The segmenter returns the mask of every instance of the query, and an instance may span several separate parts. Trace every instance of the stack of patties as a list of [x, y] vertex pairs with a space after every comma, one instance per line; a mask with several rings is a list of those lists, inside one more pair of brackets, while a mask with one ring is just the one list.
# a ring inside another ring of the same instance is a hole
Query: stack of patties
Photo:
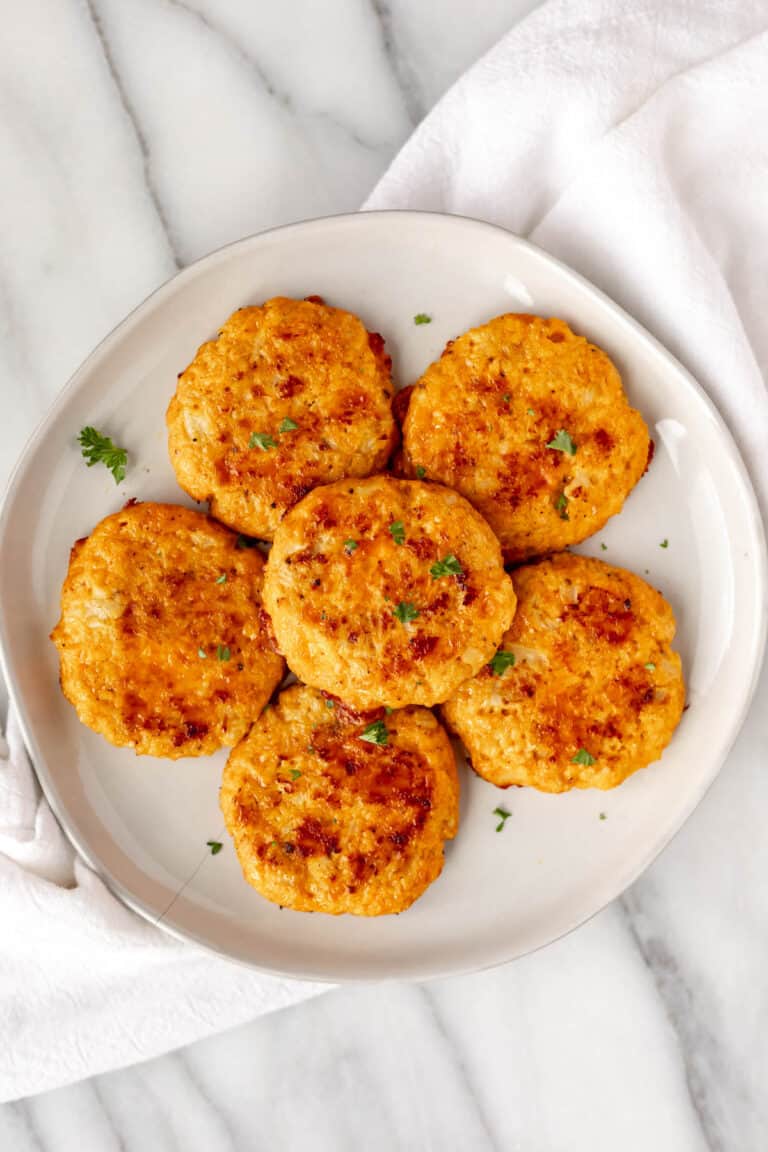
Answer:
[[[506, 572], [504, 567], [584, 540], [618, 510], [649, 462], [651, 445], [643, 419], [627, 404], [618, 374], [607, 356], [557, 320], [505, 315], [455, 340], [395, 407], [403, 417], [402, 445], [392, 475], [384, 472], [398, 444], [389, 361], [382, 338], [351, 315], [311, 297], [304, 301], [279, 298], [237, 311], [180, 376], [167, 416], [171, 460], [181, 487], [220, 521], [175, 505], [135, 504], [106, 519], [73, 550], [54, 639], [60, 653], [62, 688], [83, 722], [116, 744], [171, 759], [232, 747], [221, 789], [221, 807], [248, 882], [284, 908], [374, 915], [404, 910], [438, 877], [446, 843], [458, 830], [459, 786], [453, 750], [433, 706], [465, 743], [475, 771], [497, 785], [528, 784], [547, 791], [613, 786], [660, 755], [681, 715], [684, 691], [671, 610], [659, 593], [632, 574], [567, 552]], [[286, 670], [300, 680], [272, 697]], [[273, 541], [266, 565], [255, 541]]]

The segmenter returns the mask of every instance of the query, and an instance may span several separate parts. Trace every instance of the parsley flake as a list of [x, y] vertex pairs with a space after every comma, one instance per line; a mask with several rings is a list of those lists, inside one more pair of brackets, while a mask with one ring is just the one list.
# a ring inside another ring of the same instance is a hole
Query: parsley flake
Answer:
[[419, 313], [414, 316], [414, 324], [418, 325], [422, 325], [431, 323], [431, 317], [427, 314], [423, 313]]
[[282, 434], [298, 430], [298, 424], [290, 418], [286, 417], [281, 422], [278, 429], [279, 433]]
[[89, 468], [98, 463], [103, 463], [112, 474], [116, 484], [120, 483], [125, 479], [128, 456], [126, 449], [117, 447], [109, 437], [103, 435], [91, 426], [86, 426], [81, 431], [78, 438], [83, 457], [87, 462]]
[[227, 573], [223, 573], [216, 579], [215, 583], [219, 585], [223, 584], [227, 582]]
[[605, 812], [600, 812], [599, 815], [599, 819], [604, 822], [607, 818], [607, 817]]
[[530, 416], [535, 416], [535, 412], [533, 408], [528, 408], [526, 413]]
[[507, 393], [505, 393], [502, 398], [505, 404], [509, 404], [511, 399], [511, 394]]
[[572, 456], [576, 455], [577, 447], [569, 434], [565, 429], [559, 430], [551, 441], [547, 443], [546, 447], [566, 454]]
[[571, 759], [571, 763], [584, 766], [590, 766], [595, 763], [595, 759], [585, 748], [580, 748], [577, 752]]
[[349, 539], [344, 542], [344, 549], [347, 554], [351, 554], [356, 550], [358, 546], [358, 542], [353, 539]]
[[388, 529], [394, 542], [398, 545], [404, 544], [405, 540], [405, 530], [403, 520], [398, 520], [391, 523]]
[[263, 451], [278, 447], [277, 443], [268, 433], [252, 432], [247, 446], [252, 449], [257, 447]]
[[607, 551], [607, 546], [605, 543], [601, 543], [600, 548], [601, 546], [601, 550], [606, 551]]
[[291, 779], [294, 781], [301, 777], [302, 773], [299, 769], [291, 769], [290, 771]]
[[656, 667], [655, 663], [651, 662], [644, 663], [644, 668], [649, 671], [655, 671]]
[[498, 807], [493, 810], [493, 815], [497, 816], [501, 819], [496, 828], [497, 833], [502, 831], [508, 818], [511, 816], [511, 813], [502, 807]]
[[412, 602], [400, 602], [393, 611], [393, 614], [403, 625], [419, 617], [420, 613]]
[[217, 647], [217, 659], [221, 662], [229, 661], [231, 656], [230, 647], [219, 644]]
[[327, 698], [325, 701], [325, 705], [327, 709], [332, 709], [336, 706], [335, 705], [333, 700]]
[[223, 846], [222, 842], [217, 841], [213, 840], [210, 840], [205, 843], [210, 849], [211, 855], [216, 855], [221, 851]]
[[454, 554], [448, 554], [442, 561], [438, 561], [430, 567], [430, 571], [431, 577], [435, 580], [445, 576], [460, 575], [464, 573], [460, 563]]
[[507, 669], [515, 665], [515, 653], [510, 651], [498, 650], [489, 663], [494, 676], [501, 677]]
[[197, 654], [200, 659], [206, 659], [207, 655], [205, 651], [202, 647], [198, 647]]
[[669, 541], [666, 537], [660, 544], [661, 549], [662, 548], [667, 549], [669, 545]]
[[569, 521], [568, 503], [570, 502], [563, 491], [558, 497], [554, 505], [555, 509], [557, 510], [561, 519], [565, 521]]
[[383, 720], [377, 720], [368, 725], [359, 736], [360, 740], [380, 746], [388, 745], [388, 731]]
[[417, 465], [415, 469], [416, 474], [417, 478], [422, 479], [426, 476], [426, 469], [421, 465]]
[[389, 706], [385, 706], [385, 714], [388, 715], [392, 714], [393, 710], [393, 708]]

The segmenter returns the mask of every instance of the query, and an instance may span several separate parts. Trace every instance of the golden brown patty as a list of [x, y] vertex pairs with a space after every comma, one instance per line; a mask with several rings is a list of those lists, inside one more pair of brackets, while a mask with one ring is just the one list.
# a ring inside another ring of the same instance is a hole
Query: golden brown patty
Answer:
[[418, 708], [361, 715], [331, 702], [313, 688], [295, 685], [283, 692], [228, 758], [221, 791], [221, 807], [247, 881], [268, 899], [295, 910], [376, 915], [398, 912], [410, 906], [442, 872], [445, 840], [453, 837], [457, 831], [459, 785], [449, 738], [431, 712]]
[[261, 603], [263, 560], [258, 551], [238, 548], [236, 536], [202, 514], [174, 505], [146, 503], [130, 505], [100, 522], [90, 536], [74, 545], [61, 597], [61, 618], [51, 635], [60, 655], [62, 688], [82, 722], [116, 745], [133, 747], [136, 753], [172, 758], [207, 754], [241, 739], [281, 679], [284, 666], [280, 657], [270, 648]]
[[446, 699], [462, 681], [475, 674], [492, 655], [514, 612], [515, 599], [511, 580], [503, 570], [498, 542], [486, 523], [461, 496], [440, 486], [379, 476], [360, 481], [343, 481], [315, 490], [286, 515], [276, 534], [265, 575], [264, 603], [271, 617], [279, 647], [297, 677], [362, 709], [384, 704], [395, 708], [411, 703], [430, 705]]
[[513, 561], [559, 549], [587, 538], [621, 509], [627, 495], [640, 478], [649, 460], [649, 433], [641, 416], [626, 400], [618, 372], [605, 353], [576, 334], [561, 320], [513, 314], [500, 316], [449, 343], [440, 359], [429, 367], [414, 388], [403, 427], [403, 453], [397, 467], [406, 475], [422, 475], [458, 490], [486, 517], [502, 543], [506, 560]]
[[358, 318], [348, 312], [326, 306], [316, 298], [304, 301], [277, 297], [258, 307], [244, 307], [228, 318], [217, 339], [204, 344], [181, 377], [167, 413], [170, 458], [180, 486], [196, 500], [209, 500], [212, 514], [231, 527], [248, 534], [270, 540], [284, 512], [312, 488], [345, 476], [363, 477], [384, 467], [397, 437], [390, 406], [393, 389], [382, 337], [368, 333]]
[[464, 684], [444, 706], [443, 715], [465, 744], [477, 774], [499, 786], [529, 785], [550, 793], [585, 787], [610, 788], [661, 756], [680, 719], [685, 699], [680, 657], [670, 647], [676, 629], [672, 610], [661, 594], [632, 573], [594, 560], [566, 553], [516, 570], [512, 573], [519, 602], [515, 619], [502, 641], [500, 655], [473, 680]]

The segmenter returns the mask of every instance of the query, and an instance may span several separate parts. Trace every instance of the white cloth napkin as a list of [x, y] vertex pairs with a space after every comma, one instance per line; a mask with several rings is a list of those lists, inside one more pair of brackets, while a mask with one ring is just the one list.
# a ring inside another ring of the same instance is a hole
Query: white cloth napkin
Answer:
[[723, 413], [745, 456], [766, 511], [768, 507], [768, 423], [764, 377], [768, 364], [768, 246], [768, 4], [763, 0], [553, 0], [531, 14], [458, 81], [404, 147], [364, 207], [428, 209], [482, 218], [525, 236], [587, 276], [654, 333], [696, 376]]
[[[455, 86], [414, 134], [365, 207], [425, 208], [482, 217], [528, 236], [587, 275], [651, 329], [698, 376], [731, 424], [768, 508], [768, 407], [761, 373], [768, 365], [768, 281], [764, 268], [768, 239], [768, 11], [764, 3], [666, 0], [552, 0], [520, 24]], [[12, 719], [9, 728], [10, 760], [0, 764], [0, 1099], [13, 1098], [150, 1056], [308, 995], [318, 987], [266, 979], [166, 937], [122, 907], [71, 850], [39, 793]]]
[[12, 711], [7, 731], [7, 759], [0, 764], [0, 1102], [31, 1094], [163, 1053], [221, 1029], [248, 1021], [263, 1013], [295, 1003], [329, 986], [265, 977], [166, 935], [123, 906], [71, 848], [37, 785]]

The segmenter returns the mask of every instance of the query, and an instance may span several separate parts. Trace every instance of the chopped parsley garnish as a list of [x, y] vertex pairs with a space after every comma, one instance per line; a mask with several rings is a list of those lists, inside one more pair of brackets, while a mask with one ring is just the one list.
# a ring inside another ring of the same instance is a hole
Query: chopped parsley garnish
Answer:
[[217, 659], [221, 662], [229, 661], [231, 656], [230, 647], [219, 644], [217, 647]]
[[569, 434], [565, 429], [559, 430], [551, 441], [547, 443], [546, 447], [555, 450], [559, 451], [571, 456], [576, 455], [577, 447]]
[[561, 519], [565, 521], [569, 520], [568, 504], [569, 502], [564, 492], [562, 492], [557, 499], [554, 506], [558, 512]]
[[98, 463], [103, 463], [112, 474], [116, 484], [120, 483], [125, 479], [128, 456], [126, 449], [117, 447], [109, 437], [103, 435], [91, 426], [86, 426], [81, 431], [78, 438], [82, 453], [89, 468]]
[[652, 662], [648, 662], [644, 664], [644, 668], [649, 671], [655, 671], [656, 665]]
[[599, 818], [602, 822], [603, 821], [607, 819], [606, 813], [604, 812], [600, 812], [599, 814]]
[[210, 840], [205, 843], [210, 849], [211, 855], [216, 855], [221, 851], [223, 846], [222, 842], [217, 841], [213, 840]]
[[239, 534], [236, 541], [236, 548], [240, 550], [257, 548], [257, 541], [243, 534]]
[[389, 706], [385, 706], [385, 714], [389, 715], [392, 714], [393, 710], [394, 709]]
[[426, 470], [422, 465], [417, 465], [415, 470], [417, 478], [422, 479], [426, 476]]
[[430, 567], [430, 571], [431, 577], [435, 580], [445, 576], [460, 575], [464, 573], [460, 563], [454, 554], [448, 554], [442, 561], [438, 561]]
[[489, 664], [495, 676], [502, 676], [507, 669], [513, 667], [515, 663], [515, 653], [510, 651], [498, 650]]
[[286, 433], [298, 430], [298, 423], [287, 417], [281, 421], [278, 430], [280, 434]]
[[501, 832], [503, 829], [507, 820], [511, 815], [511, 813], [502, 807], [498, 807], [493, 810], [493, 814], [499, 817], [500, 821], [496, 828], [496, 832]]
[[215, 583], [219, 585], [223, 584], [227, 582], [227, 573], [223, 573], [216, 579]]
[[368, 725], [360, 734], [359, 739], [376, 745], [383, 746], [388, 744], [388, 731], [383, 720], [377, 720]]
[[263, 451], [278, 447], [277, 442], [268, 433], [253, 432], [250, 437], [248, 444], [249, 448], [252, 449], [257, 447]]
[[335, 705], [333, 700], [331, 699], [327, 699], [326, 698], [325, 703], [326, 708], [331, 709], [333, 709]]
[[427, 314], [423, 313], [419, 313], [414, 316], [414, 324], [419, 325], [427, 324], [431, 323], [431, 317]]
[[356, 550], [358, 546], [358, 542], [353, 539], [349, 539], [344, 542], [344, 550], [348, 553], [346, 554], [350, 554]]
[[206, 659], [207, 655], [205, 651], [202, 647], [198, 647], [197, 654], [200, 659]]
[[388, 529], [395, 543], [401, 546], [405, 541], [405, 530], [403, 520], [398, 520], [391, 523]]
[[601, 543], [600, 548], [601, 546], [601, 550], [605, 551], [607, 550], [607, 546], [605, 543]]
[[571, 759], [571, 763], [584, 766], [590, 766], [595, 763], [595, 759], [585, 748], [580, 748], [577, 752]]
[[660, 547], [665, 549], [669, 547], [669, 542], [667, 538], [666, 538], [660, 543]]
[[412, 602], [400, 602], [393, 611], [393, 614], [403, 625], [419, 617], [420, 613]]
[[299, 769], [291, 769], [290, 771], [291, 779], [294, 781], [301, 777], [302, 773]]
[[535, 416], [535, 412], [533, 408], [528, 408], [526, 413], [530, 416]]
[[505, 393], [502, 398], [505, 404], [509, 404], [511, 399], [511, 394], [507, 393]]

